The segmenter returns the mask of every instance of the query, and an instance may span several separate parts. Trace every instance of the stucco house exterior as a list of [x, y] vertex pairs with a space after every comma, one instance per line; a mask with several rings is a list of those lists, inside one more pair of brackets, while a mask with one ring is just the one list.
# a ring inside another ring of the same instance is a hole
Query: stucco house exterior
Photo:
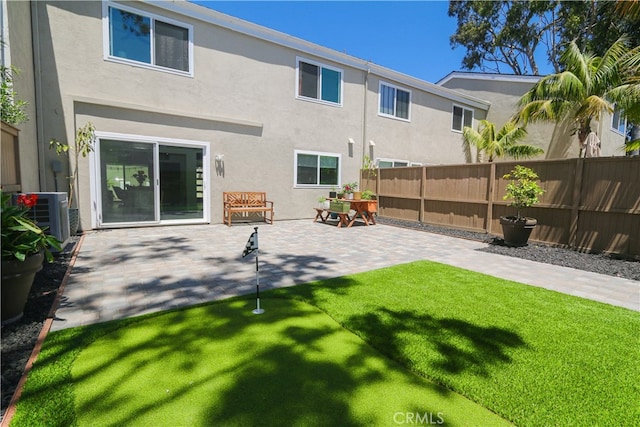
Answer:
[[30, 121], [19, 126], [22, 191], [65, 191], [68, 187], [69, 163], [47, 147], [52, 138], [72, 144], [76, 130], [90, 122], [97, 128], [95, 150], [86, 158], [80, 158], [76, 198], [82, 229], [222, 222], [222, 192], [227, 191], [264, 191], [275, 204], [276, 220], [312, 217], [317, 198], [333, 188], [358, 180], [360, 167], [370, 159], [379, 167], [464, 163], [460, 132], [464, 126], [475, 126], [480, 119], [498, 120], [518, 91], [501, 82], [495, 87], [455, 76], [439, 84], [433, 84], [324, 47], [181, 0], [170, 1], [45, 1], [19, 2], [2, 0], [3, 63], [22, 69], [14, 89], [29, 103]]
[[[485, 118], [500, 127], [509, 120], [517, 109], [517, 103], [521, 96], [534, 86], [541, 76], [513, 75], [470, 72], [460, 72], [456, 71], [449, 74], [437, 82], [438, 85], [488, 101], [492, 104]], [[561, 124], [557, 125], [546, 123], [537, 123], [527, 126], [527, 138], [522, 142], [538, 146], [544, 150], [544, 154], [539, 158], [550, 159], [570, 158], [580, 156], [580, 146], [576, 135], [572, 135], [569, 127]], [[596, 133], [601, 142], [601, 156], [619, 156], [624, 155], [623, 147], [625, 140], [626, 121], [624, 115], [617, 110], [612, 114], [604, 114], [600, 121], [593, 121], [592, 128]]]

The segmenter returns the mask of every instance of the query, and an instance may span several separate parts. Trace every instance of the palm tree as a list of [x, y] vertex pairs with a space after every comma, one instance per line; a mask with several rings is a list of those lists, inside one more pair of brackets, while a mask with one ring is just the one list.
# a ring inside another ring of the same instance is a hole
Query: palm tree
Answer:
[[571, 42], [561, 58], [565, 71], [543, 77], [518, 101], [520, 109], [514, 118], [526, 124], [538, 121], [549, 121], [562, 122], [569, 119], [573, 128], [573, 134], [578, 134], [579, 142], [583, 143], [590, 132], [592, 119], [599, 120], [604, 112], [613, 113], [615, 105], [624, 110], [629, 121], [636, 123], [640, 117], [640, 46], [629, 48], [625, 37], [621, 37], [600, 57], [580, 51], [575, 42]]
[[515, 122], [509, 121], [497, 132], [495, 124], [486, 120], [481, 120], [478, 126], [478, 132], [470, 127], [464, 127], [463, 132], [463, 145], [465, 152], [469, 152], [471, 146], [475, 146], [478, 152], [478, 159], [483, 152], [488, 158], [488, 162], [492, 162], [495, 158], [507, 156], [512, 157], [517, 160], [519, 159], [532, 157], [543, 153], [544, 151], [538, 147], [519, 143], [526, 135], [526, 131], [523, 127], [518, 127]]

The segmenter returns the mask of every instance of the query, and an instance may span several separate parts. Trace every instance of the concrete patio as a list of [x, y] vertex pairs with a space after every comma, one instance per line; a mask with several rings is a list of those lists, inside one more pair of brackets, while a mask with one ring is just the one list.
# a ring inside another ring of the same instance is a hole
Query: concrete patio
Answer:
[[346, 229], [305, 219], [268, 224], [210, 225], [136, 228], [93, 231], [85, 234], [51, 329], [56, 330], [175, 308], [255, 292], [255, 259], [253, 255], [244, 259], [240, 256], [255, 226], [259, 229], [259, 257], [261, 290], [361, 272], [419, 260], [431, 260], [576, 296], [640, 311], [640, 282], [520, 259], [480, 251], [487, 243], [472, 241], [386, 225], [360, 226]]

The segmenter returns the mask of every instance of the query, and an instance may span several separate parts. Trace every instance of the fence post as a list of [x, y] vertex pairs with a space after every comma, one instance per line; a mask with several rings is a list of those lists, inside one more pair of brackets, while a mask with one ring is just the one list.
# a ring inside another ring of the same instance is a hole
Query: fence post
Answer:
[[582, 188], [584, 164], [584, 160], [581, 156], [576, 159], [576, 164], [574, 170], [574, 179], [572, 204], [569, 233], [569, 247], [575, 249], [577, 245], [577, 237], [579, 213], [580, 207]]
[[488, 165], [490, 165], [490, 173], [488, 185], [488, 193], [487, 216], [487, 220], [486, 224], [485, 229], [488, 234], [492, 234], [492, 223], [494, 198], [495, 184], [496, 164], [492, 162]]
[[419, 221], [420, 223], [424, 222], [425, 200], [425, 194], [427, 182], [426, 180], [427, 178], [427, 171], [426, 166], [422, 166], [422, 175], [420, 189], [420, 204]]

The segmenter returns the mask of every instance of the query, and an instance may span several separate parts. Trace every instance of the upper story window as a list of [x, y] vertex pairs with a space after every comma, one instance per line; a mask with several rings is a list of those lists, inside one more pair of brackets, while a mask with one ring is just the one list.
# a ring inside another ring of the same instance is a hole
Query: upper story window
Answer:
[[613, 130], [618, 132], [622, 134], [626, 134], [626, 129], [627, 125], [624, 110], [620, 108], [616, 104], [614, 111], [612, 119], [612, 124], [611, 126]]
[[340, 186], [340, 162], [341, 158], [340, 154], [317, 152], [303, 151], [295, 150], [295, 170], [294, 174], [295, 178], [294, 186], [299, 187], [336, 186]]
[[296, 96], [300, 98], [310, 99], [337, 105], [342, 105], [342, 85], [343, 71], [339, 69], [304, 59], [297, 58], [297, 89]]
[[472, 127], [473, 121], [473, 110], [468, 109], [458, 106], [454, 105], [453, 109], [452, 130], [462, 132], [464, 127]]
[[419, 166], [421, 163], [416, 163], [405, 160], [388, 159], [380, 158], [376, 161], [378, 168], [389, 168], [400, 167], [415, 166]]
[[385, 116], [407, 120], [409, 120], [410, 114], [411, 92], [386, 83], [381, 82], [379, 89], [379, 113], [381, 116]]
[[193, 75], [192, 41], [193, 37], [193, 27], [189, 25], [113, 3], [104, 3], [106, 9], [104, 13], [105, 49], [105, 58], [117, 61], [145, 67], [149, 67], [182, 74]]

